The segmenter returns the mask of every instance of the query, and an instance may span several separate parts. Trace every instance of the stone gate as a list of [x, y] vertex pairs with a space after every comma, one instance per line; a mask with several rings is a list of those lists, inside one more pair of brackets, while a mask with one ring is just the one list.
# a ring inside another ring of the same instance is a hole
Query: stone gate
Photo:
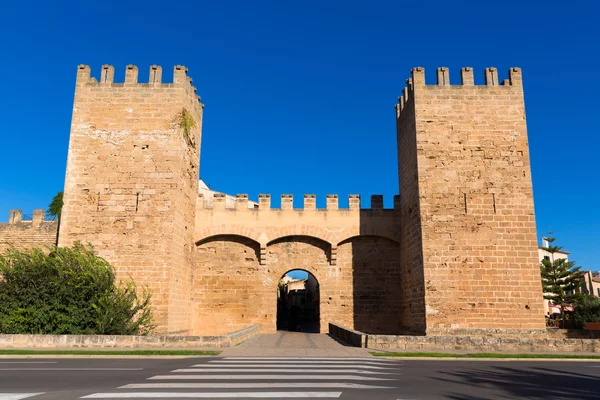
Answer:
[[[184, 66], [175, 66], [172, 83], [162, 83], [162, 68], [152, 65], [147, 83], [138, 83], [138, 67], [127, 65], [125, 83], [115, 83], [113, 66], [104, 65], [96, 79], [87, 65], [78, 66], [64, 194], [63, 214], [58, 234], [58, 245], [69, 245], [76, 241], [92, 242], [99, 253], [114, 265], [120, 277], [130, 276], [153, 291], [153, 306], [160, 333], [210, 335], [228, 332], [257, 323], [265, 333], [276, 329], [276, 289], [279, 278], [292, 268], [310, 271], [320, 283], [321, 331], [330, 321], [369, 333], [409, 333], [433, 335], [475, 331], [541, 330], [544, 324], [521, 70], [511, 67], [507, 79], [499, 82], [496, 68], [484, 70], [485, 85], [474, 85], [472, 68], [461, 69], [461, 85], [451, 85], [448, 68], [437, 69], [437, 85], [426, 84], [424, 68], [414, 68], [396, 108], [400, 196], [395, 196], [393, 209], [384, 209], [382, 196], [372, 196], [370, 209], [361, 209], [359, 196], [350, 195], [348, 209], [339, 208], [337, 195], [327, 195], [326, 209], [317, 209], [315, 195], [305, 195], [303, 208], [295, 209], [291, 195], [282, 195], [281, 209], [270, 208], [270, 195], [260, 195], [257, 203], [249, 202], [247, 195], [228, 196], [204, 190], [198, 186], [203, 107]], [[0, 229], [0, 248], [16, 242], [21, 246], [45, 244], [53, 238], [57, 226], [38, 220], [30, 225], [14, 218]]]

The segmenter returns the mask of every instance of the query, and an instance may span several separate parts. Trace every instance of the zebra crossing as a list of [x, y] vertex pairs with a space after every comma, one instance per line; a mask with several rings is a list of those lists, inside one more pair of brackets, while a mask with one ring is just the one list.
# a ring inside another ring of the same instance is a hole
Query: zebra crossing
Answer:
[[390, 390], [397, 389], [393, 383], [401, 374], [402, 362], [370, 358], [296, 357], [224, 357], [184, 368], [174, 369], [168, 374], [151, 376], [144, 382], [129, 383], [112, 392], [90, 394], [80, 398], [85, 399], [157, 399], [192, 398], [338, 398], [346, 391]]
[[0, 393], [0, 400], [23, 400], [44, 394], [45, 393]]

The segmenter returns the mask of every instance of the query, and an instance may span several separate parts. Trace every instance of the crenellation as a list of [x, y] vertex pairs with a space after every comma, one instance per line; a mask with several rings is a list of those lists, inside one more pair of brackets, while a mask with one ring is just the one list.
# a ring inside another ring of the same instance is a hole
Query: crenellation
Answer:
[[522, 88], [522, 73], [521, 68], [515, 67], [513, 67], [509, 69], [509, 77], [510, 85], [515, 87]]
[[226, 209], [226, 198], [225, 194], [221, 193], [214, 193], [213, 198], [213, 209], [218, 211], [222, 211]]
[[416, 67], [411, 70], [412, 76], [412, 78], [407, 81], [407, 87], [408, 85], [410, 91], [412, 92], [413, 91], [415, 87], [424, 86], [426, 85], [425, 75], [425, 71], [423, 67]]
[[371, 209], [378, 210], [382, 209], [384, 208], [384, 204], [383, 195], [371, 195]]
[[189, 84], [189, 78], [187, 75], [188, 69], [182, 65], [178, 65], [174, 67], [173, 82], [174, 85], [182, 85]]
[[470, 67], [465, 67], [461, 69], [461, 85], [466, 86], [473, 86], [474, 84], [474, 76], [473, 69]]
[[127, 65], [125, 75], [125, 82], [124, 80], [125, 85], [134, 85], [138, 84], [138, 67], [134, 65]]
[[34, 209], [33, 212], [32, 221], [33, 225], [37, 225], [41, 224], [44, 220], [45, 214], [45, 210], [43, 209]]
[[162, 82], [162, 67], [161, 67], [157, 65], [153, 65], [150, 67], [148, 83], [151, 84], [161, 84]]
[[448, 86], [450, 85], [450, 81], [449, 70], [447, 67], [441, 67], [437, 69], [437, 85], [440, 86]]
[[326, 197], [326, 209], [329, 210], [337, 210], [339, 206], [339, 202], [338, 195], [336, 194], [327, 194]]
[[101, 71], [100, 84], [103, 85], [109, 85], [113, 83], [114, 79], [114, 67], [111, 65], [106, 64], [102, 66]]
[[[82, 86], [87, 87], [94, 86], [110, 88], [115, 93], [120, 93], [120, 91], [130, 87], [144, 88], [150, 90], [154, 88], [174, 88], [180, 86], [189, 86], [192, 90], [193, 96], [199, 103], [200, 97], [197, 93], [197, 89], [192, 84], [192, 79], [187, 74], [187, 68], [183, 66], [174, 66], [173, 83], [162, 83], [162, 67], [155, 65], [150, 66], [148, 82], [146, 83], [139, 82], [139, 70], [137, 66], [131, 64], [126, 66], [125, 73], [125, 78], [123, 83], [114, 82], [114, 67], [110, 65], [103, 65], [101, 69], [100, 80], [98, 81], [91, 76], [91, 68], [87, 65], [82, 64], [78, 66], [76, 84], [77, 88]], [[146, 95], [142, 95], [142, 97], [150, 96], [151, 91]], [[201, 108], [204, 105], [200, 104]]]
[[271, 198], [270, 194], [259, 194], [259, 210], [263, 211], [268, 210], [270, 210], [271, 206]]
[[314, 194], [305, 194], [304, 197], [304, 210], [306, 210], [311, 211], [316, 209], [316, 195]]
[[23, 214], [22, 210], [10, 210], [9, 213], [9, 218], [8, 223], [11, 224], [16, 224], [21, 222], [22, 220]]
[[490, 86], [498, 86], [498, 76], [497, 69], [493, 67], [490, 67], [485, 69], [484, 74], [485, 85]]
[[248, 209], [248, 194], [237, 194], [236, 196], [235, 203], [235, 207], [236, 211], [247, 211]]
[[360, 200], [360, 195], [356, 194], [350, 194], [348, 197], [348, 209], [351, 210], [360, 210], [361, 203]]
[[77, 69], [76, 84], [77, 86], [85, 84], [90, 83], [91, 79], [91, 69], [88, 65], [80, 64]]
[[282, 211], [287, 210], [292, 210], [293, 208], [293, 195], [291, 194], [282, 194], [281, 197], [281, 209]]

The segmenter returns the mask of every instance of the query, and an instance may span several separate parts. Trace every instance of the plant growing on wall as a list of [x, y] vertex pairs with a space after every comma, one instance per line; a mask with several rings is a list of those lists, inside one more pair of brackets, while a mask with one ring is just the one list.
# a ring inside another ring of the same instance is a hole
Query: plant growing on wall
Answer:
[[185, 137], [189, 145], [194, 146], [194, 143], [190, 135], [192, 129], [196, 128], [197, 124], [190, 112], [187, 109], [183, 108], [178, 118], [179, 120], [179, 125], [182, 129]]
[[150, 292], [144, 287], [141, 291], [141, 297], [133, 280], [116, 283], [114, 270], [106, 260], [94, 254], [92, 247], [75, 244], [72, 248], [64, 247], [48, 247], [49, 253], [38, 249], [19, 251], [13, 248], [0, 255], [0, 333], [7, 334], [87, 334], [110, 335], [144, 335], [153, 331], [152, 313], [149, 305], [151, 296]]
[[561, 327], [565, 328], [565, 308], [575, 306], [581, 296], [579, 289], [581, 285], [581, 274], [579, 271], [581, 267], [575, 265], [575, 261], [568, 261], [564, 258], [557, 258], [556, 255], [562, 248], [562, 246], [554, 246], [555, 238], [546, 238], [549, 246], [541, 248], [551, 254], [549, 259], [544, 258], [540, 265], [544, 298], [550, 301], [554, 305], [560, 307], [561, 315]]

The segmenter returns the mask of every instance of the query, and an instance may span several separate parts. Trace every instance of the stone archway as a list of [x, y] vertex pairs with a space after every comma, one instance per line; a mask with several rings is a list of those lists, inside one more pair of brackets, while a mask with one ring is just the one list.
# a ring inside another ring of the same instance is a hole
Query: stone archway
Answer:
[[[319, 302], [318, 307], [320, 320], [318, 329], [314, 327], [313, 331], [327, 332], [328, 306], [327, 300], [322, 296], [332, 297], [328, 291], [336, 286], [331, 281], [337, 275], [332, 271], [336, 267], [330, 265], [331, 244], [321, 239], [311, 236], [293, 235], [279, 238], [268, 243], [266, 251], [268, 273], [272, 280], [273, 293], [277, 293], [276, 289], [281, 278], [288, 272], [294, 270], [302, 270], [312, 275], [319, 284]], [[271, 329], [275, 329], [277, 325], [277, 318], [276, 301], [271, 297], [274, 308], [274, 317]]]
[[320, 288], [319, 283], [315, 276], [308, 271], [296, 269], [286, 272], [278, 282], [277, 292], [277, 306], [276, 327], [278, 331], [290, 331], [312, 333], [320, 333]]

